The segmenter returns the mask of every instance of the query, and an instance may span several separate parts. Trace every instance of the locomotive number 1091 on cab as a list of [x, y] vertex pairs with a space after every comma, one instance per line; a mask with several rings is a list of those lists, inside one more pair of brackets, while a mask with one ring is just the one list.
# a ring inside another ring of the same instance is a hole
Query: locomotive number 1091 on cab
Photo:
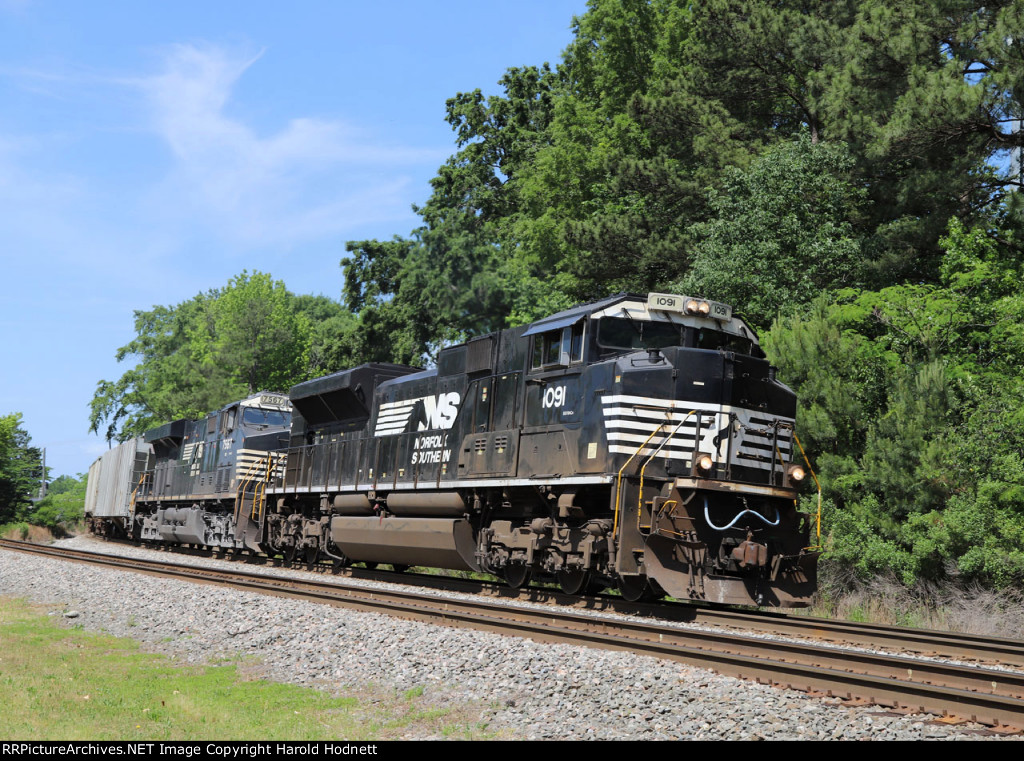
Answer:
[[312, 561], [330, 558], [338, 567], [357, 562], [470, 570], [495, 574], [516, 587], [535, 579], [556, 581], [569, 595], [615, 586], [629, 600], [660, 595], [732, 604], [807, 606], [815, 589], [818, 552], [810, 546], [812, 519], [797, 509], [797, 486], [805, 471], [794, 460], [796, 396], [776, 378], [751, 328], [724, 303], [653, 292], [646, 297], [624, 294], [585, 304], [522, 327], [485, 335], [442, 350], [433, 369], [371, 363], [296, 385], [285, 396], [261, 393], [197, 420], [176, 420], [111, 450], [92, 466], [86, 506], [94, 531], [142, 540], [230, 548]]

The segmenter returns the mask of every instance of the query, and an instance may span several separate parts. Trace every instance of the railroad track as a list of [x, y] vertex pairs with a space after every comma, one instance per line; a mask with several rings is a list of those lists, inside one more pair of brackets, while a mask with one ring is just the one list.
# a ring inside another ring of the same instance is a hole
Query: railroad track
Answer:
[[[563, 607], [510, 605], [479, 599], [440, 598], [429, 591], [371, 588], [339, 580], [328, 582], [288, 576], [215, 569], [5, 541], [0, 541], [0, 549], [9, 549], [119, 569], [337, 605], [442, 624], [467, 627], [550, 642], [561, 642], [622, 650], [669, 659], [730, 675], [803, 691], [877, 704], [897, 709], [969, 720], [1007, 731], [1024, 731], [1024, 673], [887, 654], [879, 654], [807, 641], [778, 641], [740, 632], [676, 627], [660, 620], [628, 621]], [[957, 645], [952, 644], [957, 635], [920, 631], [916, 646], [942, 639], [950, 649], [973, 650], [977, 661], [1002, 662], [1009, 642], [969, 636]], [[874, 637], [873, 648], [902, 647], [914, 630], [898, 630], [892, 643], [885, 639], [885, 627], [852, 626], [852, 630]], [[821, 622], [815, 619], [802, 619], [808, 625], [802, 636], [812, 635]], [[802, 617], [783, 617], [794, 633]], [[724, 616], [739, 615], [742, 622], [750, 619], [731, 611], [713, 611]]]
[[[725, 628], [737, 631], [806, 639], [831, 644], [880, 649], [932, 658], [944, 658], [963, 662], [1024, 669], [1024, 641], [1012, 639], [923, 629], [819, 618], [798, 614], [723, 607], [693, 602], [663, 601], [652, 603], [632, 603], [614, 595], [569, 596], [554, 587], [536, 585], [519, 589], [511, 588], [505, 584], [447, 576], [393, 572], [357, 567], [344, 569], [343, 574], [350, 577], [523, 602], [544, 603], [655, 618], [664, 621]], [[151, 548], [156, 551], [227, 560], [239, 557], [189, 548], [177, 549], [167, 545]], [[331, 564], [308, 565], [300, 564], [295, 569], [325, 573], [331, 572]], [[245, 555], [245, 562], [270, 563], [277, 562], [264, 557]], [[115, 540], [104, 540], [133, 547], [139, 545]]]

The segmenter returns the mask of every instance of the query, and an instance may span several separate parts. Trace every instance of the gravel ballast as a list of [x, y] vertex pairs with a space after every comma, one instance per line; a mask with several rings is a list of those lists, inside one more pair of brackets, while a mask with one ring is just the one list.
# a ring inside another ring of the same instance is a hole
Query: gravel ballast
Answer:
[[[182, 662], [201, 663], [242, 656], [258, 656], [258, 673], [265, 678], [316, 687], [335, 693], [372, 687], [394, 691], [422, 690], [423, 698], [438, 706], [469, 706], [489, 732], [506, 739], [868, 739], [891, 740], [980, 738], [975, 727], [938, 724], [925, 717], [892, 715], [878, 708], [853, 707], [644, 656], [533, 641], [191, 583], [0, 551], [0, 595], [25, 598], [33, 602], [60, 605], [76, 626], [139, 640], [148, 650], [167, 654]], [[107, 553], [167, 558], [166, 553], [106, 544], [82, 537], [61, 544]]]

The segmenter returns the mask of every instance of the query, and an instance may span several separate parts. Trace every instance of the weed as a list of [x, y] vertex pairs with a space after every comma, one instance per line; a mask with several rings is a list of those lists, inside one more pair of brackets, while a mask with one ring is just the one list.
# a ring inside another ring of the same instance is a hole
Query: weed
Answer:
[[1024, 638], [1024, 594], [1014, 589], [994, 590], [974, 585], [958, 584], [954, 578], [942, 586], [921, 582], [909, 587], [892, 578], [878, 577], [864, 581], [823, 565], [816, 605], [807, 611], [812, 615], [862, 622], [867, 622], [1013, 638]]

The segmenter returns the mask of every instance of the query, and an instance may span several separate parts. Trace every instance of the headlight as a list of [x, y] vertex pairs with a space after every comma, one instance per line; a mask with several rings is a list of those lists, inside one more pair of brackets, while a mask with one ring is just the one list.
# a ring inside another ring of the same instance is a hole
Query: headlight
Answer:
[[685, 305], [685, 310], [688, 314], [704, 316], [708, 316], [710, 312], [710, 304], [706, 301], [700, 301], [696, 299], [689, 299]]
[[789, 477], [792, 482], [800, 482], [805, 478], [806, 472], [800, 465], [792, 465], [789, 470]]
[[705, 471], [710, 471], [713, 466], [713, 461], [711, 457], [707, 455], [703, 455], [698, 459], [697, 463], [699, 468]]

